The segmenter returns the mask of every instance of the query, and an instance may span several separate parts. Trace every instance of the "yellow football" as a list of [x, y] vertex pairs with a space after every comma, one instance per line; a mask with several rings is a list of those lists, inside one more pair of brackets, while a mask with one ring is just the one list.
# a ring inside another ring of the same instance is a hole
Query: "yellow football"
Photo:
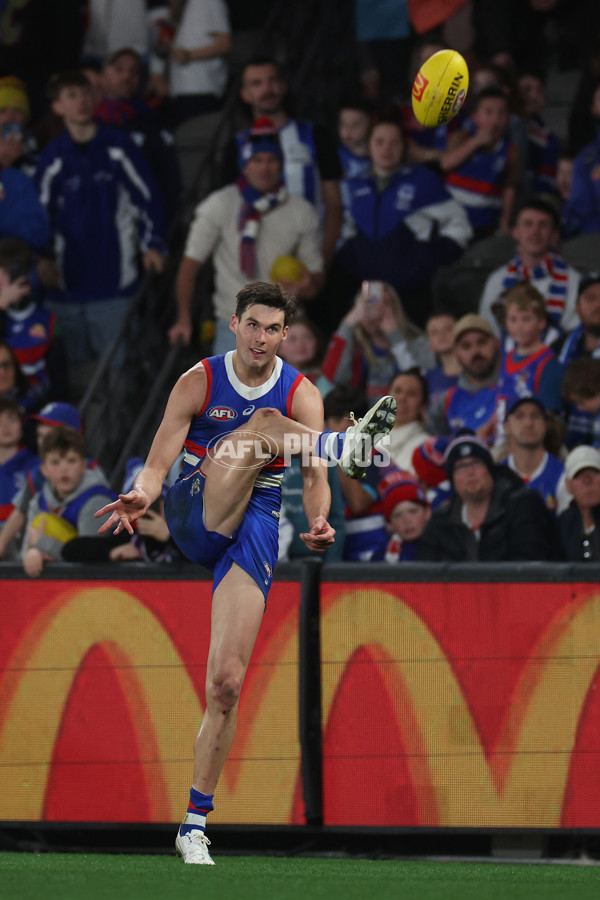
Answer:
[[298, 282], [302, 281], [303, 275], [303, 267], [301, 262], [296, 258], [290, 255], [281, 255], [273, 263], [270, 272], [270, 277], [272, 282], [276, 283], [282, 280], [293, 282]]
[[469, 79], [468, 67], [463, 57], [456, 51], [448, 49], [439, 51], [430, 57], [419, 70], [413, 84], [412, 93], [412, 106], [415, 117], [424, 126], [433, 128], [446, 123], [459, 111], [465, 100], [468, 91]]

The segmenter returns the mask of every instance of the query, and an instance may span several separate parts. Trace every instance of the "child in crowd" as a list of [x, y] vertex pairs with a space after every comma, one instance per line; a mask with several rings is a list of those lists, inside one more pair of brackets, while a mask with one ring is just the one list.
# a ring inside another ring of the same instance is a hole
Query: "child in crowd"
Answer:
[[431, 508], [423, 489], [409, 472], [393, 471], [384, 477], [379, 484], [379, 491], [388, 530], [391, 534], [382, 558], [389, 563], [416, 560], [420, 538], [431, 515]]
[[440, 157], [440, 168], [447, 173], [447, 185], [451, 194], [466, 210], [476, 238], [488, 236], [496, 232], [509, 233], [516, 186], [521, 178], [517, 152], [508, 135], [510, 116], [508, 98], [502, 89], [490, 86], [476, 95], [470, 117], [464, 128], [449, 140], [447, 151]]
[[339, 139], [338, 152], [343, 171], [344, 178], [351, 178], [366, 174], [370, 167], [370, 159], [368, 151], [368, 142], [371, 119], [370, 107], [363, 101], [358, 100], [345, 102], [338, 111], [338, 135]]
[[537, 194], [546, 194], [557, 195], [557, 168], [559, 153], [559, 142], [557, 137], [547, 126], [541, 116], [547, 97], [544, 80], [538, 72], [522, 72], [519, 81], [519, 90], [523, 116], [527, 126], [527, 157], [525, 167], [529, 190]]
[[520, 282], [502, 295], [503, 303], [498, 308], [498, 315], [505, 321], [500, 322], [514, 342], [514, 348], [509, 352], [503, 352], [498, 384], [498, 395], [497, 418], [499, 427], [503, 423], [507, 410], [520, 398], [536, 396], [545, 409], [558, 412], [562, 411], [561, 387], [563, 371], [554, 351], [543, 342], [543, 336], [548, 324], [546, 304], [542, 295], [529, 282]]
[[37, 456], [23, 446], [23, 413], [15, 401], [5, 398], [0, 398], [0, 526], [5, 523], [13, 510], [13, 500], [25, 482], [27, 472], [37, 463]]
[[454, 337], [453, 333], [456, 317], [450, 313], [442, 312], [432, 314], [426, 322], [425, 329], [430, 349], [436, 360], [436, 365], [426, 370], [424, 374], [427, 381], [429, 396], [429, 403], [433, 402], [438, 396], [457, 383], [460, 370], [460, 365], [454, 353]]
[[27, 576], [36, 577], [42, 573], [46, 561], [61, 560], [64, 544], [78, 535], [97, 537], [98, 521], [93, 517], [98, 506], [116, 499], [116, 494], [105, 485], [103, 475], [88, 468], [83, 437], [72, 429], [59, 427], [51, 430], [43, 439], [40, 452], [42, 473], [46, 480], [41, 489], [31, 500], [28, 507], [26, 531], [22, 551], [23, 566]]
[[0, 334], [13, 349], [32, 393], [42, 402], [48, 395], [52, 386], [48, 362], [54, 338], [55, 322], [54, 314], [42, 308], [37, 295], [33, 253], [25, 242], [15, 238], [0, 239], [0, 310], [3, 314], [0, 320]]
[[321, 365], [324, 349], [324, 339], [318, 328], [307, 318], [301, 315], [295, 318], [289, 327], [287, 337], [279, 349], [279, 354], [287, 363], [295, 368], [315, 385], [321, 375]]

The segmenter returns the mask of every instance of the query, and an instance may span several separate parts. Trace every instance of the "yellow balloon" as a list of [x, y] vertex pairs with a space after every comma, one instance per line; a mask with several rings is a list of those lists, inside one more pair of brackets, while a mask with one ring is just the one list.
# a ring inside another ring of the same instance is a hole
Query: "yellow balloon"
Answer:
[[77, 536], [77, 532], [76, 528], [63, 518], [55, 514], [46, 512], [41, 512], [33, 520], [32, 525], [36, 528], [43, 523], [44, 527], [43, 533], [47, 536], [65, 543]]
[[303, 273], [303, 267], [301, 262], [296, 258], [290, 255], [282, 255], [275, 260], [270, 271], [270, 278], [274, 283], [282, 280], [294, 282], [298, 282], [302, 281]]

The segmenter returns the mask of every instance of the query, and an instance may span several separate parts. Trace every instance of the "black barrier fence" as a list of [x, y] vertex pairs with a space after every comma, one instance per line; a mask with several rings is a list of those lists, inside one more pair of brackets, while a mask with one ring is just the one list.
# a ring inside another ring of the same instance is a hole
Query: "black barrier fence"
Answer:
[[[434, 853], [468, 855], [493, 853], [495, 847], [527, 847], [530, 855], [576, 855], [582, 847], [593, 855], [600, 829], [600, 716], [595, 700], [600, 637], [600, 566], [563, 564], [322, 564], [318, 557], [298, 563], [278, 565], [267, 610], [271, 631], [278, 612], [271, 606], [287, 600], [297, 620], [297, 661], [298, 778], [301, 788], [299, 800], [291, 780], [279, 820], [248, 821], [242, 804], [240, 818], [211, 826], [223, 849], [282, 852], [355, 851], [388, 854]], [[41, 581], [26, 579], [19, 567], [2, 563], [0, 573], [6, 648], [27, 630], [27, 615], [17, 616], [20, 605], [33, 611], [57, 606], [56, 589], [72, 584], [78, 597], [91, 588], [118, 586], [121, 594], [137, 595], [141, 585], [155, 585], [164, 608], [196, 590], [207, 613], [210, 574], [197, 567], [124, 564], [109, 566], [51, 565]], [[148, 814], [150, 821], [62, 821], [46, 816], [53, 807], [47, 800], [38, 816], [6, 816], [7, 800], [0, 820], [0, 847], [168, 849], [176, 814]], [[17, 770], [1, 740], [3, 722], [0, 718], [0, 777], [3, 795], [20, 796], [12, 783]], [[0, 709], [8, 709], [2, 686], [10, 685], [12, 650], [4, 653]], [[278, 708], [275, 699], [273, 735], [277, 735]], [[298, 593], [297, 609], [289, 595]]]

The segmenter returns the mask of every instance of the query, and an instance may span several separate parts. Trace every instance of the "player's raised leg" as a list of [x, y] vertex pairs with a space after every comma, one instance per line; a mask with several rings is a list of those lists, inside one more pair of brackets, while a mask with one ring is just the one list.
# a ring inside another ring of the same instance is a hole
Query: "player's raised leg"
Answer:
[[217, 783], [235, 735], [239, 696], [264, 610], [264, 596], [257, 584], [245, 571], [234, 563], [216, 588], [213, 597], [210, 647], [207, 666], [206, 689], [206, 708], [201, 727], [195, 742], [193, 786], [190, 792], [190, 804], [176, 839], [176, 850], [186, 863], [213, 865], [207, 846], [209, 842], [204, 833], [207, 813], [213, 808], [212, 801]]

